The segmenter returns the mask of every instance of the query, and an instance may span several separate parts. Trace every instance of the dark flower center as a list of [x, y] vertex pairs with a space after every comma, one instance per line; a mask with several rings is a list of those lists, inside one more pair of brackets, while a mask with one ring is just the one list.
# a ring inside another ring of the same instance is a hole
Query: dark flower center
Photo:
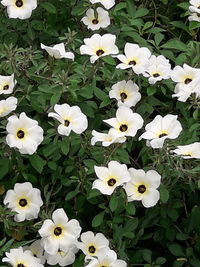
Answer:
[[161, 138], [165, 136], [167, 136], [167, 134], [165, 133], [163, 133], [159, 135], [159, 138]]
[[68, 127], [70, 123], [70, 121], [66, 120], [65, 119], [64, 124], [67, 128]]
[[93, 18], [92, 23], [96, 25], [97, 24], [99, 23], [98, 19], [94, 19]]
[[22, 7], [23, 5], [23, 1], [21, 0], [17, 0], [15, 3], [16, 6], [18, 7]]
[[128, 128], [129, 127], [125, 124], [122, 124], [119, 129], [121, 132], [126, 132]]
[[89, 250], [89, 252], [93, 254], [94, 252], [95, 254], [96, 248], [94, 246], [90, 246], [88, 250]]
[[146, 189], [145, 185], [140, 185], [138, 188], [138, 192], [142, 194], [146, 191]]
[[154, 77], [156, 78], [160, 76], [160, 74], [156, 73], [154, 73], [153, 76]]
[[96, 51], [96, 55], [99, 56], [103, 55], [104, 53], [105, 52], [101, 49], [100, 49]]
[[58, 236], [62, 234], [62, 228], [60, 227], [56, 227], [54, 230], [54, 235]]
[[16, 267], [26, 267], [24, 264], [20, 263], [16, 265], [18, 266]]
[[184, 83], [186, 84], [190, 84], [188, 83], [192, 82], [192, 79], [188, 78], [186, 79], [185, 79]]
[[113, 178], [112, 178], [108, 180], [107, 183], [109, 186], [114, 186], [116, 184], [116, 180]]
[[19, 204], [22, 208], [23, 207], [27, 206], [28, 203], [26, 199], [21, 199], [19, 200]]
[[136, 65], [136, 61], [134, 60], [130, 60], [132, 61], [129, 61], [128, 65]]
[[3, 88], [3, 90], [8, 90], [9, 89], [9, 85], [4, 85]]
[[17, 137], [20, 139], [24, 138], [25, 134], [24, 131], [20, 130], [17, 132]]
[[127, 94], [123, 92], [119, 95], [121, 96], [121, 100], [123, 103], [126, 98], [127, 100]]

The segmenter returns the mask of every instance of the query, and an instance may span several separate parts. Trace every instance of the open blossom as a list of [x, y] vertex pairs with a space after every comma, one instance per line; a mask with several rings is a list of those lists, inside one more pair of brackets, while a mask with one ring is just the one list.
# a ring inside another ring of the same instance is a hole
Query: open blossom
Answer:
[[116, 67], [116, 68], [125, 69], [132, 68], [135, 73], [138, 74], [144, 74], [148, 67], [149, 63], [149, 59], [151, 55], [151, 53], [149, 49], [145, 47], [140, 47], [136, 44], [130, 43], [126, 43], [124, 51], [125, 52], [125, 56], [121, 54], [116, 57], [123, 63], [118, 64]]
[[189, 3], [190, 3], [189, 10], [192, 12], [200, 14], [200, 0], [190, 0]]
[[193, 68], [186, 64], [183, 64], [183, 67], [179, 66], [177, 66], [172, 70], [171, 75], [171, 79], [175, 82], [182, 85], [187, 85], [189, 87], [190, 85], [194, 80], [199, 78], [200, 73], [200, 69], [196, 68]]
[[32, 13], [32, 9], [33, 11], [37, 6], [37, 0], [2, 0], [1, 3], [3, 5], [7, 7], [7, 11], [9, 18], [13, 18], [26, 19], [30, 17]]
[[31, 220], [37, 218], [40, 210], [40, 208], [43, 204], [43, 202], [41, 198], [41, 193], [39, 189], [35, 188], [33, 188], [31, 183], [30, 182], [27, 182], [23, 183], [16, 183], [14, 187], [14, 190], [8, 190], [5, 197], [4, 202], [5, 206], [7, 204], [9, 209], [12, 209], [10, 210], [18, 213], [14, 216], [15, 221], [20, 222], [26, 220]]
[[62, 251], [66, 252], [67, 251], [76, 243], [81, 231], [81, 228], [78, 221], [74, 219], [70, 220], [68, 218], [65, 212], [62, 208], [55, 210], [52, 215], [52, 220], [48, 219], [44, 221], [39, 233], [42, 238], [42, 239], [41, 243], [44, 248], [45, 251], [49, 254], [54, 255], [58, 253], [58, 251]]
[[115, 132], [113, 131], [115, 135], [120, 137], [125, 136], [135, 136], [138, 130], [138, 129], [142, 128], [143, 124], [143, 120], [141, 116], [137, 113], [133, 113], [133, 112], [130, 108], [122, 106], [120, 106], [117, 110], [116, 114], [116, 118], [106, 119], [108, 120], [103, 120], [103, 121], [112, 126], [115, 130]]
[[109, 97], [111, 98], [115, 98], [118, 102], [118, 106], [122, 106], [133, 107], [139, 102], [141, 98], [141, 94], [139, 92], [139, 87], [134, 83], [130, 80], [127, 82], [124, 80], [117, 83], [112, 86], [112, 89], [109, 93]]
[[180, 123], [177, 119], [178, 116], [169, 114], [163, 117], [159, 115], [156, 116], [153, 121], [147, 124], [145, 128], [146, 132], [142, 134], [139, 138], [139, 140], [144, 139], [150, 140], [149, 145], [153, 148], [162, 148], [164, 143], [165, 139], [170, 138], [168, 139], [173, 139], [177, 138], [182, 130], [182, 127]]
[[195, 21], [200, 22], [200, 17], [198, 13], [192, 13], [188, 18], [189, 21]]
[[120, 267], [127, 267], [127, 263], [125, 261], [117, 259], [117, 254], [112, 250], [108, 250], [105, 254], [105, 252], [100, 253], [97, 258], [89, 256], [85, 256], [87, 257], [85, 259], [86, 263], [85, 267]]
[[103, 8], [99, 7], [96, 9], [97, 15], [95, 18], [95, 13], [93, 9], [91, 8], [87, 10], [85, 18], [84, 16], [81, 21], [86, 25], [88, 29], [95, 30], [97, 30], [101, 28], [105, 28], [110, 25], [110, 19], [108, 11], [105, 11]]
[[106, 167], [100, 167], [96, 166], [94, 167], [96, 175], [97, 175], [98, 179], [93, 182], [92, 188], [95, 188], [99, 190], [102, 194], [111, 195], [115, 189], [117, 187], [121, 185], [122, 185], [130, 180], [130, 176], [128, 172], [127, 167], [125, 164], [120, 164], [119, 162], [115, 161], [110, 161], [108, 164], [108, 168]]
[[46, 51], [50, 56], [56, 58], [54, 59], [66, 58], [74, 60], [74, 54], [71, 52], [67, 52], [65, 51], [65, 47], [64, 43], [60, 43], [60, 44], [53, 45], [53, 47], [47, 46], [46, 46], [43, 44], [41, 44], [41, 48], [45, 50], [46, 50]]
[[163, 79], [168, 79], [170, 78], [171, 70], [171, 64], [170, 64], [168, 59], [167, 59], [162, 55], [155, 57], [157, 56], [153, 55], [149, 58], [149, 65], [144, 76], [147, 77], [150, 84], [154, 84], [158, 81], [160, 81]]
[[157, 189], [160, 185], [161, 177], [156, 171], [152, 170], [150, 170], [146, 172], [145, 171], [140, 169], [139, 170], [133, 169], [135, 168], [130, 168], [129, 171], [131, 178], [129, 182], [124, 185], [124, 188], [126, 192], [128, 197], [128, 201], [142, 201], [143, 206], [147, 208], [154, 206], [158, 201], [160, 197], [159, 191]]
[[114, 143], [124, 143], [126, 141], [126, 137], [119, 137], [114, 133], [116, 132], [114, 128], [112, 128], [107, 132], [109, 133], [101, 133], [94, 130], [92, 132], [93, 137], [92, 137], [91, 141], [91, 145], [95, 145], [96, 142], [102, 142], [102, 146], [104, 146], [106, 147]]
[[54, 118], [60, 122], [61, 123], [58, 127], [58, 133], [62, 135], [68, 136], [70, 133], [72, 131], [78, 134], [80, 134], [86, 130], [88, 126], [88, 124], [87, 117], [83, 114], [78, 106], [74, 106], [70, 107], [68, 104], [63, 104], [61, 105], [57, 104], [53, 107], [56, 113], [49, 112], [48, 117], [50, 117]]
[[6, 262], [10, 264], [11, 266], [16, 267], [44, 267], [44, 265], [40, 263], [40, 259], [37, 258], [33, 256], [32, 252], [28, 250], [25, 251], [24, 252], [22, 247], [18, 247], [20, 248], [15, 248], [10, 250], [10, 252], [6, 252], [6, 258], [5, 256], [2, 260], [2, 262]]
[[90, 62], [93, 63], [99, 58], [108, 55], [117, 54], [119, 51], [116, 45], [115, 46], [116, 36], [111, 34], [106, 34], [102, 35], [102, 36], [98, 34], [95, 34], [90, 37], [92, 38], [85, 38], [84, 41], [85, 45], [82, 45], [80, 48], [80, 53], [82, 54], [86, 54], [91, 56], [90, 58]]
[[97, 233], [95, 236], [93, 232], [89, 231], [88, 232], [82, 233], [80, 237], [82, 242], [78, 242], [77, 245], [78, 248], [82, 250], [85, 255], [96, 256], [98, 257], [98, 255], [109, 250], [109, 242], [107, 238], [101, 233]]
[[188, 145], [177, 146], [177, 149], [173, 150], [174, 153], [180, 156], [184, 159], [188, 159], [193, 158], [200, 159], [200, 142], [196, 142]]
[[89, 1], [93, 4], [100, 3], [107, 9], [108, 9], [112, 8], [115, 4], [115, 0], [91, 0]]
[[17, 102], [18, 102], [17, 98], [13, 97], [9, 97], [9, 98], [0, 101], [0, 117], [3, 117], [7, 115], [11, 112], [15, 110], [17, 107]]
[[20, 114], [19, 118], [15, 115], [9, 117], [8, 119], [8, 123], [6, 127], [8, 134], [6, 138], [6, 141], [9, 146], [18, 148], [20, 153], [23, 154], [32, 154], [36, 151], [38, 146], [43, 140], [43, 129], [39, 126], [37, 121], [29, 118], [29, 116], [28, 118], [24, 112]]
[[29, 246], [27, 246], [23, 247], [23, 250], [26, 251], [28, 250], [32, 252], [33, 255], [39, 259], [40, 259], [40, 263], [43, 264], [45, 263], [44, 249], [43, 248], [41, 245], [41, 240], [37, 240], [35, 241]]
[[4, 76], [0, 75], [0, 94], [11, 94], [13, 91], [14, 87], [16, 84], [17, 83], [15, 79], [14, 78], [14, 74], [13, 74], [9, 76]]

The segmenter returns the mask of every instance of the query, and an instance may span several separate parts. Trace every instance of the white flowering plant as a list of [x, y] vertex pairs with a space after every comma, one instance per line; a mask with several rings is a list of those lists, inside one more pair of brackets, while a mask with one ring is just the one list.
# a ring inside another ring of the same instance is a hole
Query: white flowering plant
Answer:
[[83, 267], [119, 267], [200, 266], [200, 166], [200, 45], [199, 41], [200, 13], [200, 0], [154, 0], [150, 1], [126, 0], [61, 0], [57, 1], [17, 0], [1, 0], [0, 5], [0, 134], [0, 250], [1, 266], [26, 267], [60, 266]]

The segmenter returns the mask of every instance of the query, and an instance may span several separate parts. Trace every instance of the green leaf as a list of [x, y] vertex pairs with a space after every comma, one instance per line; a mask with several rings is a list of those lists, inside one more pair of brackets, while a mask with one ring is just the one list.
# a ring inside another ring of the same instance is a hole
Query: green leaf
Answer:
[[116, 194], [113, 194], [111, 197], [109, 204], [109, 206], [112, 212], [113, 212], [117, 209], [118, 205], [118, 198]]
[[164, 186], [163, 184], [160, 189], [160, 199], [163, 203], [167, 203], [169, 198], [169, 192], [168, 191]]
[[42, 173], [43, 169], [46, 164], [46, 161], [42, 159], [39, 155], [35, 154], [33, 156], [32, 154], [29, 158], [29, 160], [31, 164], [36, 171], [40, 173]]
[[57, 12], [56, 7], [51, 3], [47, 2], [40, 3], [41, 6], [47, 11], [49, 12], [47, 13], [56, 14]]
[[181, 41], [177, 39], [172, 39], [170, 40], [161, 46], [161, 48], [169, 49], [173, 49], [183, 51], [188, 51], [188, 49], [186, 45]]
[[1, 158], [0, 161], [0, 179], [1, 179], [8, 173], [9, 169], [9, 159], [7, 158]]
[[95, 227], [97, 227], [101, 225], [103, 221], [105, 213], [105, 211], [103, 211], [101, 212], [93, 218], [92, 222], [92, 226]]
[[173, 244], [172, 244], [168, 246], [170, 251], [173, 255], [177, 257], [184, 256], [185, 256], [185, 253], [183, 247], [182, 247], [179, 245], [175, 243]]
[[147, 90], [147, 95], [150, 96], [154, 95], [156, 92], [157, 91], [155, 87], [148, 87]]

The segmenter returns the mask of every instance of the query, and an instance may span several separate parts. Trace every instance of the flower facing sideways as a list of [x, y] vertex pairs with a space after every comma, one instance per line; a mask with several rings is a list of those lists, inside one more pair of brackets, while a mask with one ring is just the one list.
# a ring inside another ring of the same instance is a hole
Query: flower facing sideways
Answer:
[[16, 84], [16, 80], [14, 78], [14, 74], [13, 74], [9, 76], [4, 76], [0, 75], [0, 94], [11, 94], [13, 91], [14, 87]]
[[157, 189], [160, 185], [161, 177], [156, 171], [152, 170], [147, 171], [146, 173], [142, 170], [141, 169], [137, 170], [133, 168], [130, 168], [129, 171], [131, 178], [131, 180], [126, 184], [125, 184], [124, 188], [127, 194], [129, 202], [134, 200], [138, 201], [142, 201], [143, 206], [147, 208], [154, 206], [158, 201], [160, 197], [159, 191]]
[[43, 44], [41, 44], [41, 48], [45, 50], [46, 50], [46, 51], [50, 56], [56, 58], [54, 59], [66, 58], [74, 60], [74, 54], [71, 52], [66, 52], [65, 49], [64, 43], [59, 43], [61, 44], [57, 44], [52, 47], [48, 46], [46, 46]]
[[141, 94], [139, 92], [139, 87], [134, 83], [130, 80], [127, 82], [124, 80], [117, 83], [112, 86], [112, 90], [109, 93], [109, 97], [111, 98], [115, 98], [118, 102], [118, 106], [122, 106], [133, 107], [139, 102], [141, 98]]
[[188, 145], [178, 146], [177, 145], [177, 149], [173, 150], [174, 153], [180, 156], [184, 159], [188, 159], [193, 158], [200, 159], [200, 142], [196, 142]]
[[192, 12], [200, 14], [200, 0], [190, 0], [189, 2], [191, 6], [189, 6], [189, 10]]
[[15, 115], [9, 117], [8, 119], [8, 123], [6, 127], [8, 134], [6, 138], [6, 141], [9, 146], [18, 148], [20, 153], [23, 154], [32, 154], [36, 151], [38, 146], [43, 140], [43, 129], [39, 126], [37, 121], [29, 118], [29, 116], [28, 118], [24, 112], [20, 114], [19, 118]]
[[115, 189], [117, 187], [121, 185], [122, 185], [130, 180], [130, 176], [126, 165], [124, 164], [120, 164], [119, 162], [115, 161], [110, 161], [108, 164], [108, 168], [106, 167], [100, 167], [96, 166], [94, 167], [96, 175], [97, 175], [98, 179], [93, 182], [92, 188], [98, 189], [102, 194], [111, 195]]
[[33, 256], [38, 258], [39, 259], [40, 259], [41, 264], [44, 264], [45, 262], [44, 250], [42, 246], [41, 245], [41, 240], [37, 240], [35, 241], [29, 246], [27, 246], [23, 247], [23, 250], [26, 251], [27, 251], [27, 250], [32, 252]]
[[88, 126], [88, 124], [87, 117], [83, 114], [78, 106], [74, 106], [70, 107], [68, 104], [64, 104], [60, 105], [56, 104], [54, 107], [55, 113], [50, 112], [48, 115], [48, 117], [52, 117], [56, 119], [61, 123], [58, 127], [58, 133], [62, 135], [68, 136], [69, 135], [71, 131], [73, 131], [78, 134], [80, 134], [86, 130]]
[[41, 193], [39, 189], [35, 188], [33, 188], [31, 183], [30, 182], [27, 182], [23, 183], [16, 183], [14, 187], [14, 190], [8, 190], [5, 197], [4, 202], [5, 206], [7, 204], [9, 209], [12, 209], [10, 210], [18, 213], [14, 216], [15, 221], [20, 222], [26, 220], [31, 220], [37, 218], [40, 210], [40, 208], [43, 204], [43, 202], [41, 198]]
[[130, 108], [122, 106], [120, 106], [117, 110], [116, 114], [116, 118], [106, 119], [108, 120], [103, 120], [103, 121], [112, 126], [115, 130], [115, 135], [119, 137], [126, 136], [135, 136], [138, 130], [138, 129], [142, 128], [143, 124], [143, 120], [141, 116], [137, 113], [133, 113], [133, 112]]
[[78, 221], [74, 219], [73, 219], [69, 221], [69, 220], [64, 210], [62, 208], [54, 211], [52, 215], [52, 220], [49, 219], [45, 220], [40, 230], [39, 229], [39, 233], [42, 238], [42, 239], [41, 243], [44, 248], [44, 249], [48, 254], [55, 255], [59, 250], [62, 251], [66, 252], [72, 246], [76, 243], [81, 231], [81, 228]]
[[192, 13], [188, 18], [189, 21], [195, 21], [200, 22], [200, 17], [198, 13]]
[[95, 236], [93, 232], [89, 231], [81, 234], [81, 241], [83, 242], [78, 242], [77, 245], [78, 248], [82, 250], [85, 255], [96, 256], [98, 257], [99, 254], [103, 253], [103, 250], [105, 253], [108, 249], [109, 251], [109, 242], [107, 238], [101, 233], [97, 233]]
[[178, 116], [169, 114], [163, 117], [159, 115], [156, 116], [153, 121], [147, 124], [145, 128], [146, 132], [142, 134], [139, 138], [139, 140], [144, 139], [150, 140], [149, 145], [153, 148], [162, 148], [164, 143], [165, 139], [170, 138], [168, 139], [173, 139], [177, 138], [182, 130], [182, 127], [180, 123], [177, 119]]
[[93, 63], [99, 58], [108, 55], [116, 54], [118, 53], [118, 49], [116, 45], [115, 46], [116, 36], [111, 34], [106, 34], [102, 35], [102, 36], [98, 34], [94, 34], [91, 38], [85, 38], [84, 41], [85, 45], [82, 45], [80, 48], [80, 53], [82, 54], [86, 54], [91, 56], [90, 58], [90, 62]]
[[87, 16], [83, 17], [81, 21], [86, 25], [88, 29], [95, 30], [97, 30], [101, 28], [105, 28], [110, 25], [110, 20], [109, 13], [102, 8], [100, 7], [99, 6], [96, 10], [97, 14], [97, 17], [95, 17], [95, 13], [93, 9], [91, 9], [91, 8], [87, 10], [86, 15]]
[[115, 0], [91, 0], [89, 1], [93, 4], [100, 3], [107, 9], [108, 9], [112, 8], [115, 4]]
[[33, 11], [37, 6], [37, 0], [2, 0], [1, 3], [2, 5], [7, 6], [7, 11], [9, 18], [13, 18], [26, 19], [30, 17], [32, 13], [32, 9]]
[[17, 102], [18, 102], [17, 98], [13, 97], [9, 97], [9, 98], [0, 101], [0, 117], [3, 117], [7, 115], [11, 112], [15, 110], [17, 107]]
[[141, 47], [141, 49], [137, 44], [127, 43], [126, 43], [124, 51], [125, 51], [125, 55], [123, 55], [121, 54], [116, 57], [123, 63], [118, 64], [116, 67], [116, 68], [125, 69], [132, 68], [135, 73], [138, 74], [144, 74], [149, 64], [149, 59], [151, 55], [151, 53], [149, 49], [145, 47]]
[[5, 256], [2, 260], [2, 262], [6, 262], [10, 264], [14, 267], [44, 267], [44, 265], [40, 263], [40, 259], [37, 258], [33, 256], [32, 252], [27, 250], [25, 251], [23, 251], [22, 247], [18, 247], [20, 248], [15, 248], [10, 250], [10, 252], [6, 252], [6, 258]]

